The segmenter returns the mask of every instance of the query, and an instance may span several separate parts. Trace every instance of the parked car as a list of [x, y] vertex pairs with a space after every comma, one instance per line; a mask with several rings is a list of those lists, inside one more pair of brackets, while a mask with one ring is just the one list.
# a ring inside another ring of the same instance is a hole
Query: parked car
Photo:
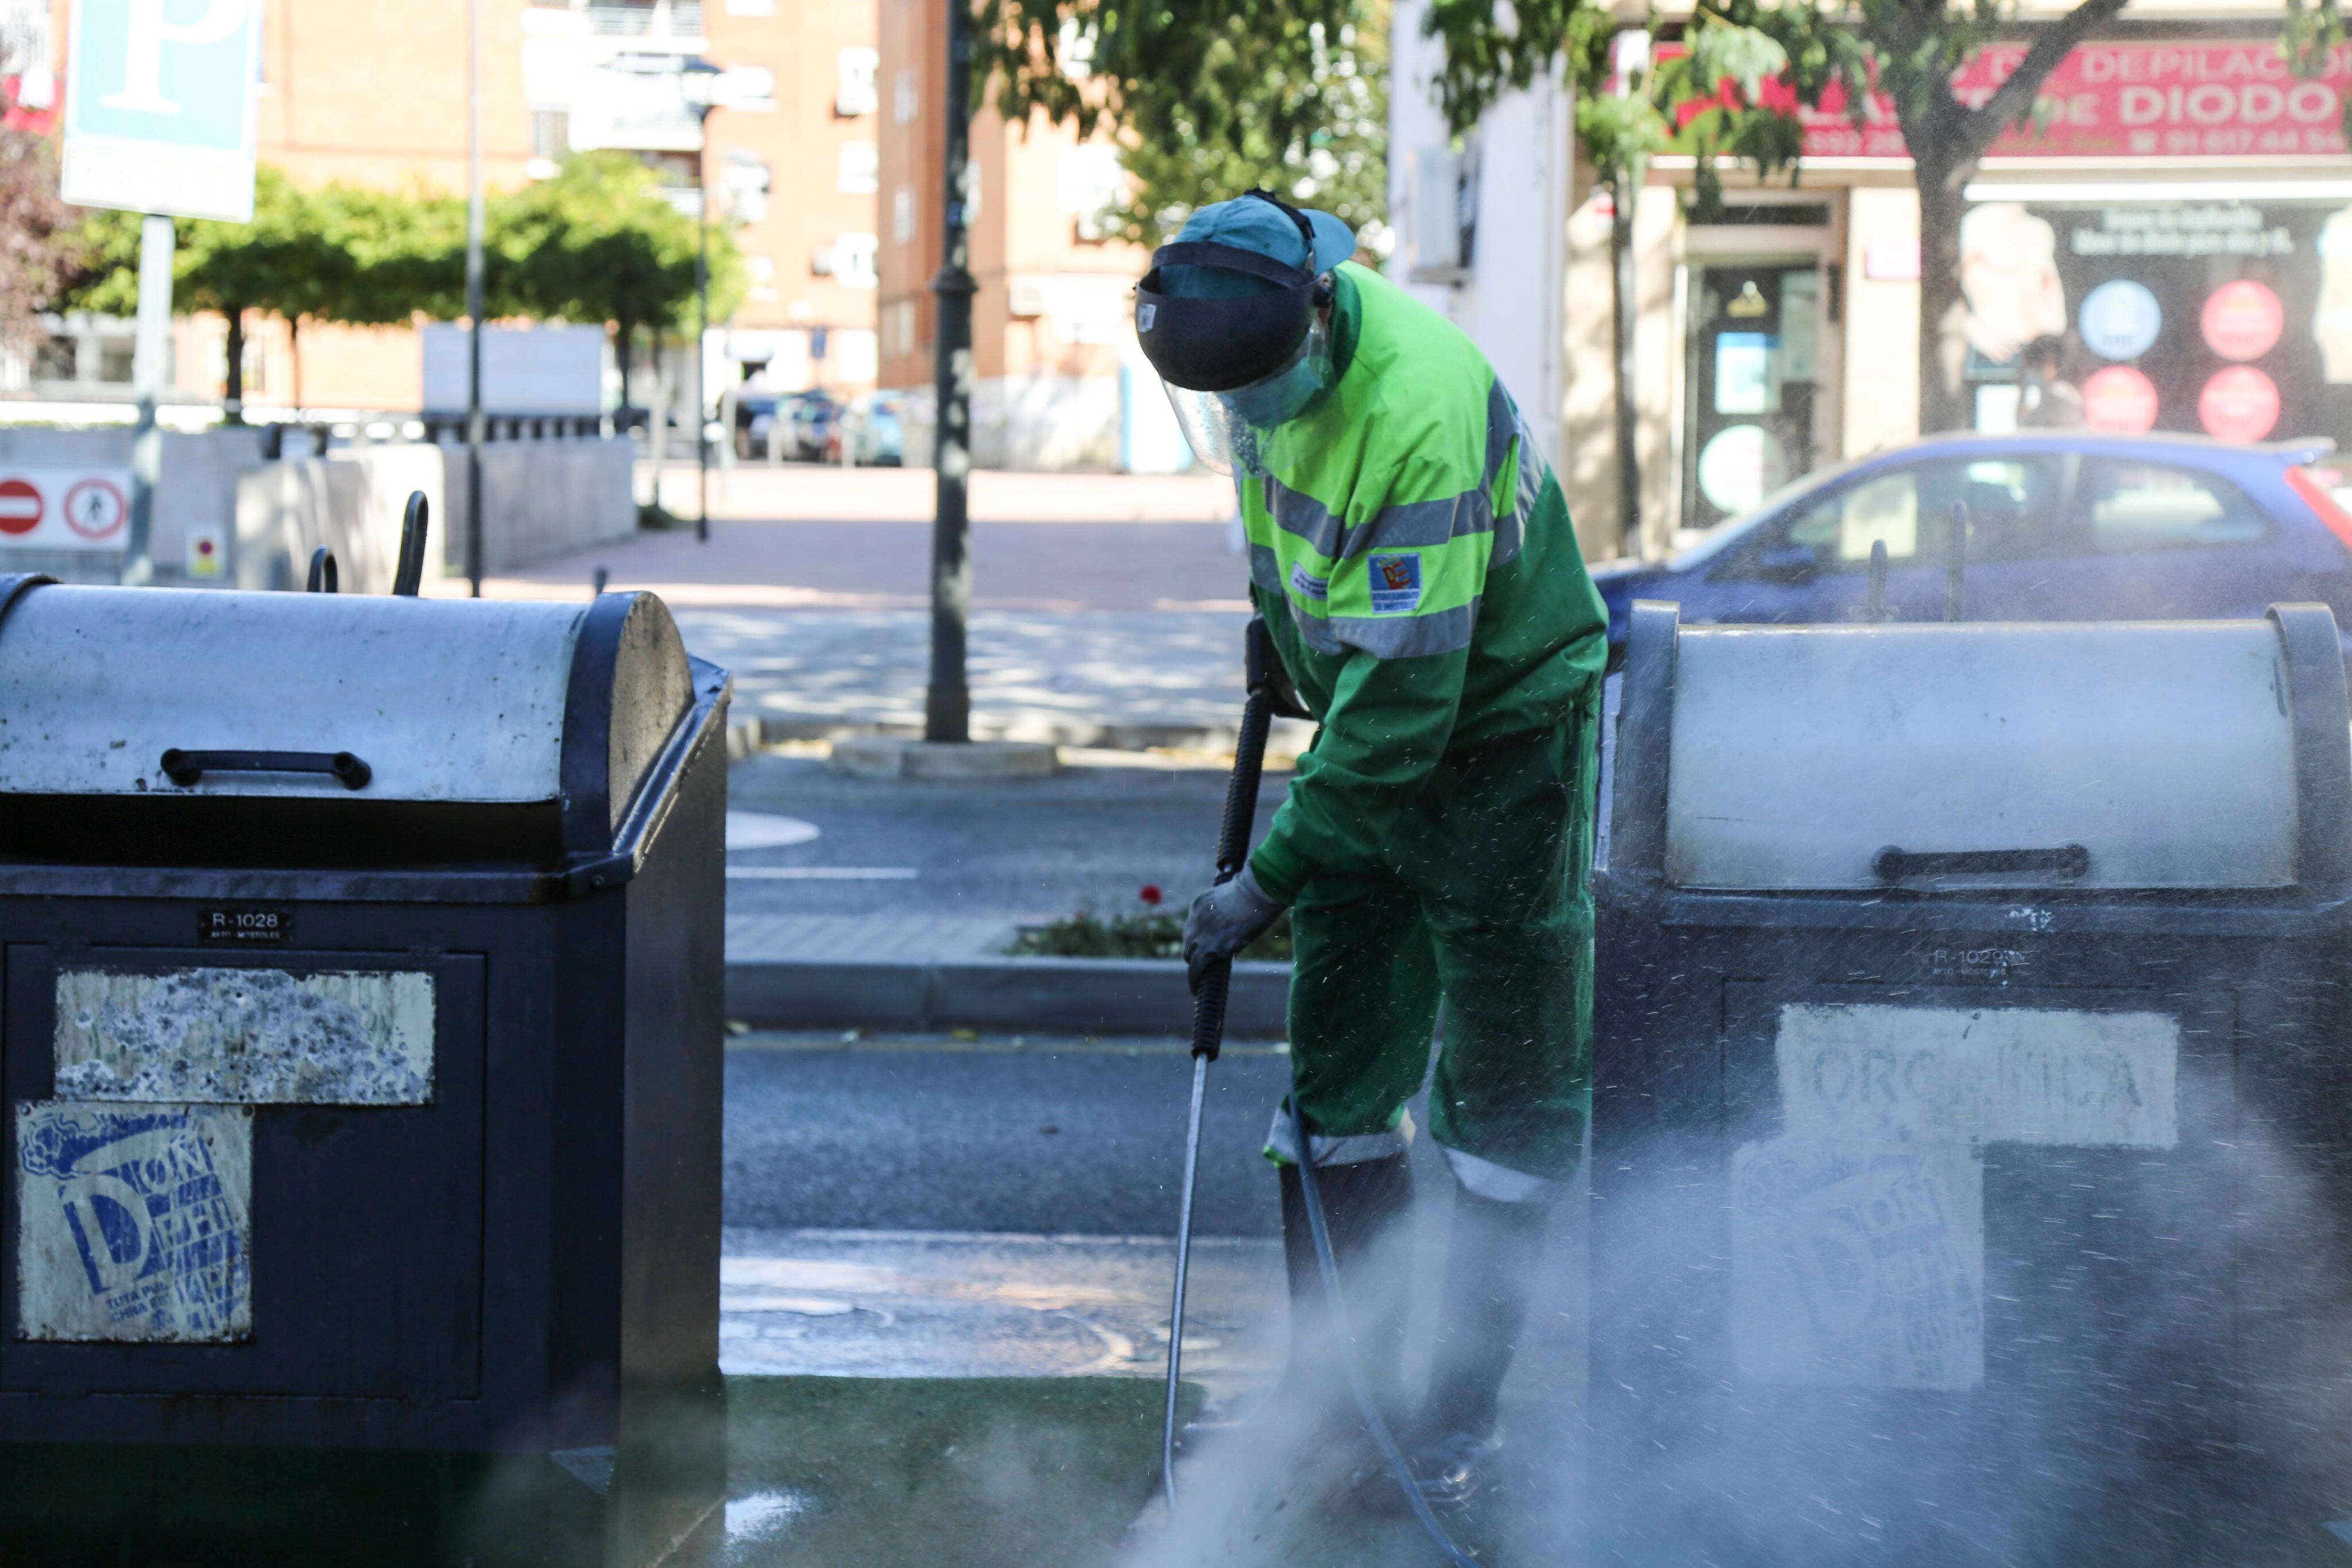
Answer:
[[904, 462], [904, 399], [897, 393], [871, 392], [854, 397], [840, 421], [835, 445], [835, 459], [852, 465], [901, 465]]
[[1798, 623], [1857, 620], [1864, 613], [1873, 543], [1886, 545], [1885, 606], [1896, 620], [1932, 621], [1943, 618], [1953, 503], [1966, 507], [1965, 615], [1971, 620], [2119, 620], [2258, 617], [2273, 601], [2321, 601], [2352, 631], [2352, 529], [2326, 439], [2235, 446], [2186, 435], [2126, 437], [2072, 431], [1928, 438], [1802, 477], [1664, 563], [1601, 563], [1592, 572], [1609, 609], [1612, 663], [1620, 657], [1633, 600], [1676, 601], [1686, 623]]
[[822, 461], [827, 456], [842, 412], [842, 404], [827, 392], [819, 390], [803, 394], [793, 402], [785, 445], [787, 455], [805, 460]]
[[751, 460], [764, 457], [767, 450], [768, 432], [776, 415], [779, 400], [775, 394], [763, 392], [740, 392], [735, 397], [732, 438], [738, 459]]

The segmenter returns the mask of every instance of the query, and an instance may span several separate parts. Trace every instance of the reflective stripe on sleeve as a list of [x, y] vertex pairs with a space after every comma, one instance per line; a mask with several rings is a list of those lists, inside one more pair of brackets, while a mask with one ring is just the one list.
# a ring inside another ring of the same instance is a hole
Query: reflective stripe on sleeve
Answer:
[[1444, 610], [1409, 615], [1364, 617], [1334, 615], [1325, 623], [1336, 643], [1383, 658], [1425, 656], [1454, 652], [1470, 646], [1480, 602], [1475, 598], [1468, 603]]

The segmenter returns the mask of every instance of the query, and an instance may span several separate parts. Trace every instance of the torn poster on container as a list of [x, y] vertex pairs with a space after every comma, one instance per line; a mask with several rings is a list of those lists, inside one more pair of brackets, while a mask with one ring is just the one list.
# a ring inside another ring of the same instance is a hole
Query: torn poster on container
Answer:
[[1779, 1137], [1738, 1147], [1732, 1161], [1732, 1335], [1736, 1366], [1749, 1381], [1805, 1385], [1967, 1390], [1983, 1384], [1983, 1145], [1994, 1143], [2168, 1149], [2178, 1145], [2179, 1020], [2153, 1012], [1790, 1004], [1780, 1011], [1775, 1053], [1784, 1130]]
[[435, 977], [424, 972], [352, 971], [299, 975], [269, 968], [216, 967], [143, 973], [100, 969], [60, 969], [56, 979], [55, 1081], [58, 1096], [85, 1100], [367, 1105], [429, 1104], [434, 1092]]
[[18, 1333], [30, 1340], [134, 1343], [238, 1343], [251, 1338], [251, 1110], [241, 1106], [173, 1104], [119, 1105], [49, 1102], [20, 1103], [16, 1110]]

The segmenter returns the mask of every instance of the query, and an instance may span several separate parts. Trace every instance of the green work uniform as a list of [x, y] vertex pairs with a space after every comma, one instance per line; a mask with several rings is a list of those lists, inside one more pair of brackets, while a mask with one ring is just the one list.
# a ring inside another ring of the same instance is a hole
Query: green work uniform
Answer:
[[[1589, 890], [1599, 693], [1606, 650], [1606, 612], [1582, 562], [1559, 486], [1490, 365], [1461, 331], [1381, 277], [1351, 263], [1337, 269], [1333, 332], [1339, 379], [1314, 405], [1263, 439], [1265, 475], [1239, 481], [1255, 599], [1300, 695], [1321, 726], [1251, 866], [1267, 894], [1294, 905], [1296, 959], [1289, 1009], [1295, 1081], [1318, 1165], [1379, 1156], [1402, 1147], [1405, 1103], [1421, 1086], [1442, 996], [1447, 1019], [1432, 1094], [1432, 1130], [1466, 1187], [1508, 1202], [1538, 1197], [1576, 1168], [1590, 1099], [1591, 917]], [[1280, 1115], [1269, 1155], [1296, 1155]]]

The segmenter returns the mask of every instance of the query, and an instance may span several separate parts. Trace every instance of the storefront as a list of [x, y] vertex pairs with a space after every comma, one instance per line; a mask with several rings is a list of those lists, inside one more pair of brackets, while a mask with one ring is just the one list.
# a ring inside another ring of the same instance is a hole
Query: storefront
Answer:
[[[2135, 37], [2083, 45], [2051, 77], [2034, 125], [2003, 133], [1971, 183], [1961, 236], [1967, 310], [1929, 350], [1983, 432], [2046, 424], [2195, 433], [2234, 443], [2326, 435], [2352, 445], [2352, 171], [2342, 121], [2352, 50], [2340, 50], [2316, 79], [2291, 75], [2273, 38]], [[1638, 405], [1645, 455], [1644, 549], [1654, 554], [1741, 512], [1788, 479], [1918, 434], [1918, 204], [1891, 105], [1879, 99], [1856, 128], [1835, 102], [1809, 112], [1798, 185], [1759, 186], [1727, 171], [1723, 222], [1689, 221], [1689, 160], [1659, 159], [1641, 210], [1655, 240], [1640, 253], [1655, 296], [1672, 299], [1670, 324], [1639, 367]], [[2024, 49], [2006, 45], [1981, 55], [1958, 81], [1963, 96], [1988, 94], [2016, 68]], [[1571, 504], [1614, 505], [1598, 493]], [[1570, 439], [1607, 439], [1598, 427]]]

